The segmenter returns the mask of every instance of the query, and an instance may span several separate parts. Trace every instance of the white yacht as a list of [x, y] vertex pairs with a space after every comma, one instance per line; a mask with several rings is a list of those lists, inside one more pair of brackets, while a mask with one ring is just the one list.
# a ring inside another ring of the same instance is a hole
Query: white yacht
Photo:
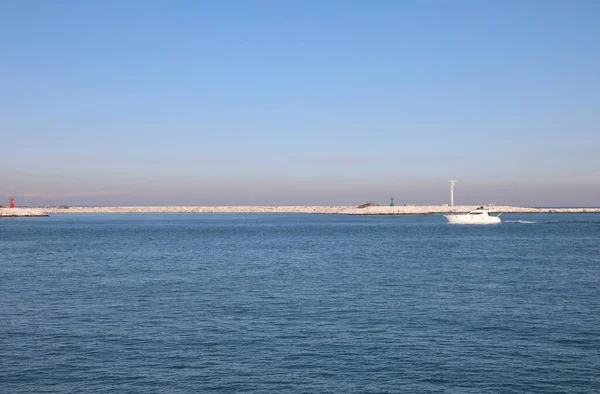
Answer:
[[495, 216], [490, 215], [490, 211], [482, 206], [478, 208], [465, 214], [456, 214], [444, 215], [450, 224], [491, 224], [500, 223], [501, 221], [500, 217], [501, 213], [499, 215]]

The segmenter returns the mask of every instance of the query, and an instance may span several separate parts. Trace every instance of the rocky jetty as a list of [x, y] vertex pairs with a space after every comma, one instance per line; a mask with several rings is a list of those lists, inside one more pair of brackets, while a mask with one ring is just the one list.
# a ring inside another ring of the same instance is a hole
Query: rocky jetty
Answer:
[[[477, 206], [456, 206], [452, 207], [448, 206], [402, 206], [388, 207], [385, 206], [381, 207], [367, 207], [363, 209], [345, 209], [338, 213], [346, 214], [367, 215], [418, 215], [435, 214], [458, 213], [466, 213], [479, 207]], [[600, 213], [600, 208], [542, 208], [524, 207], [502, 206], [489, 206], [490, 211], [501, 213]]]
[[[304, 213], [327, 214], [364, 215], [415, 215], [438, 214], [469, 212], [478, 206], [439, 206], [368, 206], [361, 208], [354, 206], [128, 206], [106, 207], [73, 207], [41, 208], [40, 211], [46, 214], [83, 214], [152, 213]], [[512, 213], [600, 213], [600, 208], [537, 208], [502, 206], [489, 207], [493, 212]]]
[[50, 214], [99, 214], [108, 213], [112, 214], [121, 213], [326, 213], [330, 214], [339, 213], [343, 210], [348, 209], [356, 209], [356, 207], [344, 206], [119, 206], [115, 207], [80, 207], [58, 208], [43, 208], [44, 212]]
[[39, 217], [48, 216], [48, 214], [44, 212], [41, 208], [0, 208], [0, 217]]

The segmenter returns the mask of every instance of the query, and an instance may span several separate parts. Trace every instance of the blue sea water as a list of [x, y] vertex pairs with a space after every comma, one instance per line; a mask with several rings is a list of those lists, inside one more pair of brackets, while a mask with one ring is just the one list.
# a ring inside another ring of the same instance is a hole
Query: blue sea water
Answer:
[[227, 393], [391, 393], [403, 392], [478, 393], [488, 392], [587, 393], [600, 391], [600, 214], [503, 215], [503, 224], [483, 226], [448, 225], [442, 216], [357, 216], [260, 214], [153, 215], [55, 215], [48, 218], [0, 219], [0, 393], [60, 392]]

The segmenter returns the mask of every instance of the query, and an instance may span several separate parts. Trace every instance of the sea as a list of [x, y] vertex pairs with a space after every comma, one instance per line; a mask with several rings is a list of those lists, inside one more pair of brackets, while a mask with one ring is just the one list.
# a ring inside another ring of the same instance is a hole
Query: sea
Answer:
[[413, 216], [355, 216], [308, 214], [66, 214], [40, 218], [5, 218], [0, 220], [0, 393], [539, 393], [600, 393], [600, 214], [505, 214], [498, 225], [449, 225], [441, 215]]

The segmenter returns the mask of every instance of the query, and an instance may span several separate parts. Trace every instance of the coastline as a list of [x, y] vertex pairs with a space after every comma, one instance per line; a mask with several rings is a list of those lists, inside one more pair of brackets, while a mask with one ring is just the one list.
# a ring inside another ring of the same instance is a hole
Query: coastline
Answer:
[[[0, 217], [38, 217], [56, 214], [126, 214], [137, 213], [141, 214], [156, 213], [282, 213], [364, 215], [420, 215], [470, 212], [478, 206], [428, 206], [402, 206], [390, 207], [386, 206], [359, 208], [355, 206], [124, 206], [102, 207], [20, 208], [0, 208]], [[544, 208], [501, 206], [492, 206], [490, 210], [500, 213], [600, 213], [600, 208]]]

